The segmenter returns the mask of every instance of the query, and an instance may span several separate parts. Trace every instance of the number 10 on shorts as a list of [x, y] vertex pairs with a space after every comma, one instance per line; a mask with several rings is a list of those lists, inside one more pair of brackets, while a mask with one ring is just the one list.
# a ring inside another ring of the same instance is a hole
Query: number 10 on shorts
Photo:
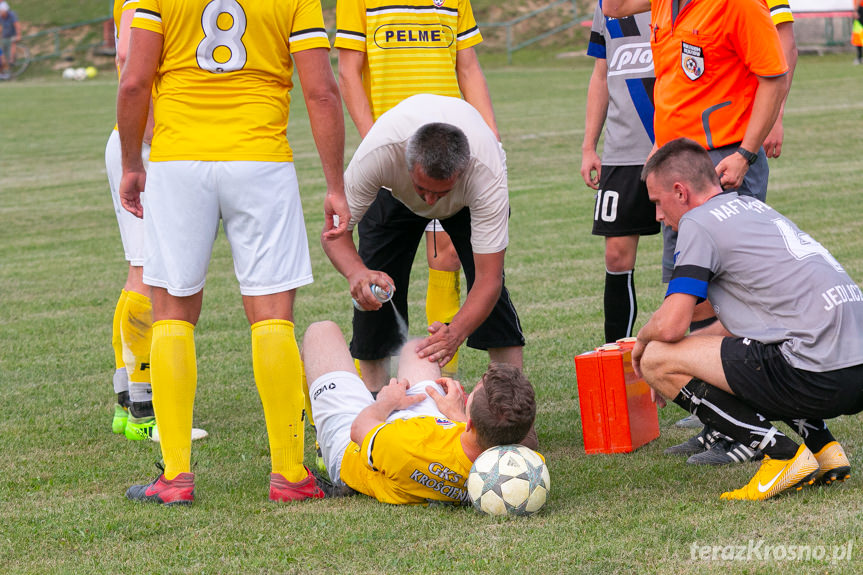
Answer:
[[619, 193], [612, 190], [599, 190], [596, 195], [595, 211], [594, 218], [595, 221], [613, 222], [617, 220], [617, 215], [619, 199]]

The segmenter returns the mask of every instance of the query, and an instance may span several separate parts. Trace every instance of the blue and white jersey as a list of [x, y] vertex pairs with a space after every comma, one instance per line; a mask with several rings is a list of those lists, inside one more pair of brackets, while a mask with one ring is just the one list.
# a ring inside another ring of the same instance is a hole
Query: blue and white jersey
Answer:
[[587, 54], [594, 57], [606, 59], [608, 67], [607, 75], [609, 99], [602, 159], [603, 166], [643, 165], [652, 148], [654, 139], [653, 119], [654, 115], [653, 90], [655, 80], [650, 40], [650, 11], [619, 19], [604, 17], [599, 0], [595, 11]]
[[838, 262], [823, 246], [771, 207], [754, 198], [731, 192], [720, 194], [688, 212], [680, 220], [674, 270], [667, 294], [686, 293], [701, 299], [708, 298], [723, 326], [734, 335], [770, 344], [778, 343], [785, 359], [795, 368], [816, 372], [823, 372], [863, 364], [863, 293]]

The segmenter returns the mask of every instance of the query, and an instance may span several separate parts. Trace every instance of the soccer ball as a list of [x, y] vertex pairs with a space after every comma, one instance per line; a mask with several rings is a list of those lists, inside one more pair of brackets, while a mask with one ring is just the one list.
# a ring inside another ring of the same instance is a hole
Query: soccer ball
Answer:
[[74, 79], [75, 75], [75, 69], [70, 67], [69, 68], [65, 68], [62, 73], [62, 75], [63, 79], [70, 80]]
[[495, 516], [511, 515], [520, 516], [531, 515], [541, 509], [546, 501], [550, 486], [549, 473], [544, 461], [535, 451], [520, 445], [505, 445], [491, 448], [482, 453], [474, 462], [467, 480], [467, 490], [474, 507], [482, 513]]
[[85, 68], [85, 73], [87, 78], [91, 78], [91, 79], [97, 76], [98, 72], [98, 71], [94, 66], [89, 66]]
[[75, 68], [73, 78], [78, 81], [82, 81], [86, 79], [87, 77], [86, 71], [85, 68], [81, 67], [79, 68]]

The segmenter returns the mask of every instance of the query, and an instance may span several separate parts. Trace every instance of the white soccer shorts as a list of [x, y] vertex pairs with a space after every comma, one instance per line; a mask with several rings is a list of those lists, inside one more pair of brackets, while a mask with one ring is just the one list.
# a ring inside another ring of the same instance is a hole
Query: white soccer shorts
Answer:
[[[316, 429], [318, 441], [327, 470], [334, 484], [342, 485], [340, 474], [341, 464], [346, 450], [351, 441], [350, 436], [351, 425], [360, 412], [375, 401], [363, 382], [356, 373], [344, 371], [334, 371], [321, 376], [309, 385], [312, 414]], [[405, 410], [394, 411], [386, 421], [427, 415], [440, 418], [444, 417], [430, 397], [426, 397], [423, 401]], [[434, 387], [442, 396], [446, 395], [440, 385], [430, 380], [417, 382], [407, 391], [407, 395], [425, 394], [428, 386]]]
[[[119, 190], [122, 174], [121, 148], [118, 130], [113, 130], [106, 145], [105, 158], [107, 175], [115, 211], [119, 227], [125, 258], [132, 266], [140, 267], [144, 265], [146, 253], [145, 234], [145, 228], [143, 220], [135, 216], [123, 208], [120, 201]], [[150, 145], [144, 144], [142, 148], [142, 157], [146, 168], [150, 150]]]
[[221, 219], [232, 253], [235, 273], [243, 295], [253, 296], [273, 294], [297, 288], [313, 282], [308, 243], [294, 165], [290, 162], [232, 161], [169, 161], [149, 163], [144, 205], [147, 246], [147, 256], [144, 267], [144, 283], [164, 288], [172, 295], [180, 297], [193, 295], [203, 288], [213, 246]]

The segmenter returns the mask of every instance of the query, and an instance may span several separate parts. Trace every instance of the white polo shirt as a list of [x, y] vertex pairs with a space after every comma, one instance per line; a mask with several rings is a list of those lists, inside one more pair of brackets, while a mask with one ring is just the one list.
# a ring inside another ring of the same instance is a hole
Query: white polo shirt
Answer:
[[[471, 215], [471, 243], [474, 253], [497, 253], [507, 248], [509, 210], [507, 177], [505, 153], [494, 135], [477, 110], [461, 99], [427, 94], [419, 94], [406, 99], [380, 116], [356, 151], [345, 173], [345, 190], [351, 213], [350, 230], [359, 222], [375, 199], [381, 187], [391, 189], [393, 196], [420, 217], [445, 219], [468, 207]], [[467, 167], [450, 192], [430, 206], [418, 195], [411, 180], [405, 156], [408, 140], [423, 125], [437, 122], [455, 125], [465, 133], [470, 147], [470, 159]]]

